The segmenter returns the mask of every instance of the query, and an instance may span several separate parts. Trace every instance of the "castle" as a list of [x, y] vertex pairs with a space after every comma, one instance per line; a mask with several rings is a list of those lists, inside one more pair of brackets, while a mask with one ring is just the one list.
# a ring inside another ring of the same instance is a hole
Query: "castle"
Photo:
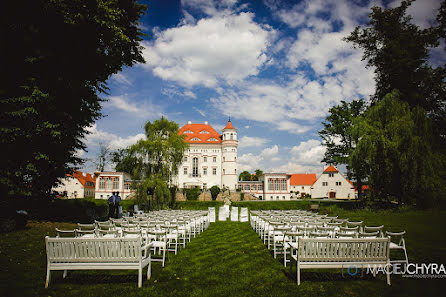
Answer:
[[231, 190], [236, 190], [238, 180], [237, 165], [237, 152], [238, 148], [237, 131], [233, 126], [229, 118], [229, 120], [221, 135], [211, 127], [207, 121], [202, 124], [197, 124], [189, 122], [180, 129], [178, 134], [185, 135], [185, 142], [189, 143], [189, 148], [185, 151], [182, 164], [178, 167], [178, 171], [172, 182], [180, 188], [191, 188], [198, 187], [205, 190], [215, 185], [221, 188], [225, 187]]

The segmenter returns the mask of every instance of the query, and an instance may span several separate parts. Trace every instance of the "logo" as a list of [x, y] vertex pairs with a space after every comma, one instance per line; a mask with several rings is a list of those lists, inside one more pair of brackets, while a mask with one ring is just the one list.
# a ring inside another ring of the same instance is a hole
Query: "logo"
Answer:
[[356, 265], [352, 265], [342, 269], [342, 277], [362, 277], [366, 274], [371, 274], [375, 276], [380, 273], [385, 275], [388, 273], [392, 275], [400, 275], [407, 278], [446, 278], [446, 270], [444, 264], [432, 263], [411, 263], [407, 264], [403, 263], [396, 263], [390, 264], [368, 264], [360, 267], [360, 270]]

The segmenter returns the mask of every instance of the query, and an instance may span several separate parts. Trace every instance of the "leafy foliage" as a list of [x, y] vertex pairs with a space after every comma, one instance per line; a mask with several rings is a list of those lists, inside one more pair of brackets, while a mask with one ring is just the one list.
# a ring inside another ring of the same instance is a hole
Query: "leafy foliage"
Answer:
[[201, 189], [199, 188], [188, 188], [190, 189], [185, 189], [186, 195], [187, 200], [194, 201], [198, 200], [199, 195], [202, 193]]
[[422, 29], [411, 22], [412, 18], [405, 13], [414, 0], [409, 1], [402, 1], [399, 7], [385, 9], [378, 7], [373, 7], [369, 17], [368, 27], [362, 28], [358, 26], [345, 40], [364, 50], [363, 59], [367, 61], [367, 66], [375, 68], [376, 91], [373, 97], [374, 102], [381, 100], [386, 94], [390, 93], [395, 89], [399, 90], [402, 100], [408, 102], [411, 107], [420, 106], [429, 112], [429, 116], [433, 119], [437, 129], [444, 135], [446, 110], [445, 110], [446, 86], [446, 70], [444, 66], [435, 68], [429, 64], [429, 58], [430, 50], [438, 46], [440, 38], [445, 38], [445, 5], [444, 1], [437, 18], [439, 26]]
[[369, 108], [365, 114], [357, 119], [354, 128], [358, 141], [356, 149], [352, 152], [350, 165], [356, 170], [367, 173], [373, 196], [384, 200], [397, 199], [401, 203], [416, 204], [420, 206], [432, 205], [434, 201], [438, 199], [442, 183], [438, 173], [438, 164], [442, 164], [440, 156], [432, 150], [432, 126], [424, 110], [419, 107], [410, 108], [407, 102], [399, 100], [398, 92], [394, 91]]
[[0, 112], [1, 126], [0, 143], [5, 152], [0, 164], [1, 171], [0, 185], [2, 198], [21, 196], [30, 196], [37, 197], [46, 196], [58, 178], [70, 172], [70, 168], [83, 162], [75, 153], [85, 148], [82, 139], [86, 132], [85, 128], [100, 117], [101, 100], [99, 95], [107, 90], [106, 81], [111, 75], [120, 71], [122, 67], [144, 62], [141, 52], [142, 48], [139, 43], [143, 34], [138, 27], [138, 20], [147, 8], [133, 0], [99, 0], [95, 1], [73, 0], [34, 0], [25, 2], [21, 1], [13, 1], [8, 4], [8, 9], [0, 10], [0, 25], [2, 29], [2, 67], [8, 74], [3, 77], [0, 93]]
[[[137, 182], [137, 201], [141, 203], [145, 203], [153, 209], [154, 207], [161, 208], [171, 204], [171, 195], [168, 186], [182, 161], [184, 152], [188, 145], [184, 140], [184, 135], [178, 135], [179, 128], [177, 123], [168, 120], [163, 117], [151, 123], [150, 121], [145, 124], [145, 134], [146, 138], [139, 141], [135, 144], [123, 150], [113, 153], [113, 161], [117, 162], [116, 169], [122, 171], [130, 173], [135, 180], [143, 180], [142, 183]], [[154, 197], [148, 198], [147, 189], [155, 189]]]
[[211, 187], [210, 190], [212, 198], [212, 200], [214, 200], [215, 201], [217, 197], [220, 192], [220, 188], [216, 185], [215, 185]]
[[250, 181], [251, 179], [251, 173], [248, 172], [248, 171], [244, 171], [240, 173], [239, 178], [240, 181]]

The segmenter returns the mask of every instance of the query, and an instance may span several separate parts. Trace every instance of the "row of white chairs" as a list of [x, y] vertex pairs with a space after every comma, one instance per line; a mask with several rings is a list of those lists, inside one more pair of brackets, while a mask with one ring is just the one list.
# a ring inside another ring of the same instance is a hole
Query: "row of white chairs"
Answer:
[[403, 250], [405, 258], [404, 260], [392, 260], [391, 263], [404, 263], [408, 264], [408, 260], [404, 237], [406, 231], [400, 232], [384, 232], [384, 226], [363, 226], [363, 221], [350, 221], [347, 219], [341, 219], [300, 210], [289, 210], [287, 211], [251, 211], [251, 226], [257, 233], [267, 247], [272, 251], [275, 259], [279, 255], [283, 255], [284, 259], [284, 267], [288, 263], [287, 256], [291, 244], [297, 245], [298, 237], [307, 238], [375, 238], [387, 236], [391, 237], [391, 241], [390, 248]]
[[57, 237], [80, 237], [89, 238], [106, 237], [110, 238], [123, 237], [135, 237], [140, 236], [143, 240], [144, 244], [152, 243], [152, 262], [161, 261], [163, 268], [169, 251], [177, 254], [179, 247], [186, 247], [186, 242], [190, 242], [192, 238], [197, 236], [209, 226], [209, 222], [207, 212], [199, 211], [175, 211], [169, 212], [163, 211], [161, 212], [152, 212], [148, 214], [143, 213], [137, 216], [118, 219], [111, 219], [107, 221], [96, 221], [92, 224], [84, 224], [78, 223], [76, 229], [70, 230], [63, 230], [56, 228]]

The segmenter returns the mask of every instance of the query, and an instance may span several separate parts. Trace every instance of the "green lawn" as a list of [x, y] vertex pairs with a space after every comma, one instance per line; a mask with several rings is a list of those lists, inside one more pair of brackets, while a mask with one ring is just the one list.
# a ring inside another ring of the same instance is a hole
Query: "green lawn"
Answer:
[[[152, 279], [143, 281], [143, 289], [137, 289], [137, 271], [71, 271], [66, 279], [62, 279], [62, 272], [54, 272], [49, 289], [44, 289], [46, 257], [45, 252], [44, 235], [54, 235], [55, 226], [67, 228], [74, 225], [66, 223], [30, 222], [27, 229], [15, 232], [0, 234], [0, 296], [189, 296], [369, 296], [441, 296], [446, 286], [446, 279], [410, 279], [392, 275], [392, 285], [388, 287], [382, 274], [375, 279], [369, 275], [364, 278], [343, 278], [340, 270], [305, 270], [302, 274], [302, 284], [298, 287], [296, 283], [295, 266], [290, 274], [289, 268], [284, 268], [282, 262], [273, 258], [248, 223], [226, 222], [213, 223], [205, 232], [188, 244], [177, 256], [171, 255], [164, 269], [159, 263], [154, 263]], [[444, 226], [445, 211], [351, 211], [330, 207], [326, 212], [335, 211], [342, 217], [364, 220], [368, 224], [383, 224], [393, 230], [408, 230], [407, 242], [410, 261], [415, 263], [426, 262], [434, 262], [446, 264], [446, 232]]]

